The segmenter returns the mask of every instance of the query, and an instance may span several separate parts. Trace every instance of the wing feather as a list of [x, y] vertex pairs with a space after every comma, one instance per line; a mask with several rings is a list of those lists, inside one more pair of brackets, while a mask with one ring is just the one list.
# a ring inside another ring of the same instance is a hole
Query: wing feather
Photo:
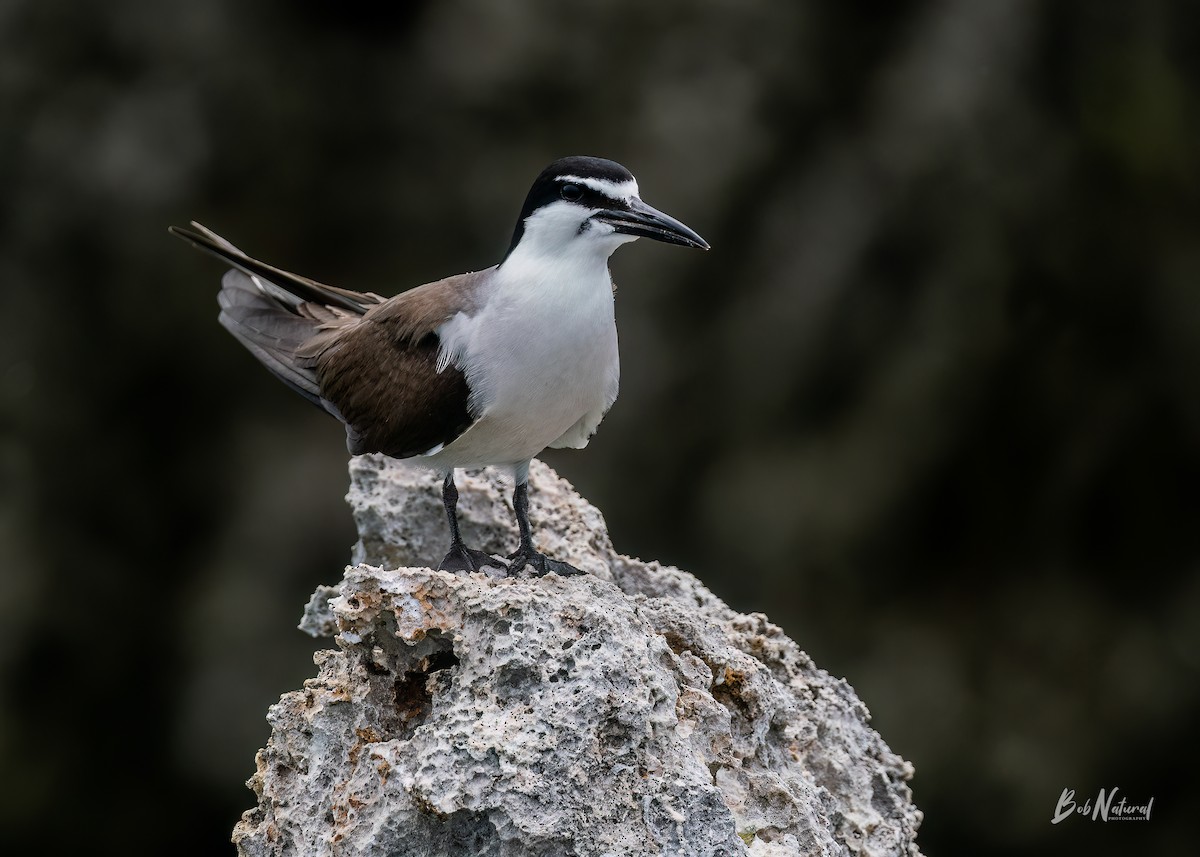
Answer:
[[353, 453], [380, 452], [398, 458], [412, 457], [450, 443], [474, 423], [466, 377], [453, 365], [438, 371], [439, 340], [436, 329], [459, 312], [474, 313], [489, 279], [481, 273], [464, 274], [420, 286], [389, 299], [330, 286], [282, 270], [247, 256], [222, 237], [193, 221], [193, 230], [170, 227], [173, 234], [235, 266], [222, 280], [219, 321], [271, 372], [300, 394], [341, 420], [346, 426], [348, 448]]
[[348, 427], [348, 441], [352, 452], [381, 452], [397, 458], [411, 457], [449, 444], [473, 424], [477, 416], [470, 411], [470, 389], [464, 374], [454, 365], [438, 370], [440, 344], [437, 329], [460, 312], [470, 314], [476, 311], [488, 281], [485, 272], [458, 275], [409, 290], [369, 310], [362, 318], [328, 324], [300, 350], [299, 355], [312, 361], [324, 397], [337, 407]]

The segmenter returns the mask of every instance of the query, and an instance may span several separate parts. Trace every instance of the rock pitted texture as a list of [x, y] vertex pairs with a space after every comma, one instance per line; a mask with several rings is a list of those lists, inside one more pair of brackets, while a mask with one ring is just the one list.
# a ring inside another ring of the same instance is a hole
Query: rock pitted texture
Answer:
[[[350, 497], [362, 537], [341, 586], [316, 592], [301, 624], [309, 633], [335, 635], [338, 648], [317, 653], [318, 675], [269, 710], [272, 735], [250, 783], [260, 801], [235, 828], [234, 840], [244, 855], [498, 855], [589, 855], [697, 855], [918, 855], [915, 836], [921, 817], [906, 785], [912, 770], [868, 725], [868, 713], [849, 685], [824, 673], [764, 615], [735, 613], [686, 572], [620, 556], [612, 548], [599, 513], [543, 464], [533, 464], [532, 515], [540, 547], [594, 575], [532, 579], [449, 574], [418, 567], [445, 549], [437, 476], [366, 456], [353, 462]], [[516, 544], [506, 487], [492, 472], [460, 480], [460, 510], [467, 541], [502, 553]]]

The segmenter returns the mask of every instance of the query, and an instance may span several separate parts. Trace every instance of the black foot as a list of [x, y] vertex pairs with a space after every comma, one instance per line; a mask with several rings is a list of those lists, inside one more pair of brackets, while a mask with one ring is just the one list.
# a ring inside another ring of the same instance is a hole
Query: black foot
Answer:
[[467, 548], [463, 544], [452, 545], [450, 550], [439, 564], [438, 569], [454, 573], [467, 573], [480, 571], [487, 565], [501, 570], [504, 563], [483, 552]]
[[566, 563], [551, 559], [533, 549], [521, 548], [509, 557], [508, 577], [514, 576], [523, 570], [527, 565], [533, 569], [533, 576], [540, 577], [552, 572], [559, 576], [569, 576], [582, 575], [587, 573]]

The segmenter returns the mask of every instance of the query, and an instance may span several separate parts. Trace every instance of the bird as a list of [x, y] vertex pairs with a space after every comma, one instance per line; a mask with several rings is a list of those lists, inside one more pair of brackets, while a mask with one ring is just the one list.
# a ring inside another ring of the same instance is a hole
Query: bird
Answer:
[[[585, 573], [536, 550], [529, 518], [528, 476], [531, 459], [547, 448], [584, 448], [617, 397], [620, 373], [613, 284], [607, 261], [617, 248], [640, 237], [708, 251], [710, 244], [685, 224], [643, 202], [633, 173], [613, 160], [573, 155], [553, 162], [536, 177], [526, 196], [506, 253], [497, 265], [417, 286], [390, 297], [325, 285], [252, 258], [213, 231], [192, 220], [191, 228], [169, 227], [171, 233], [232, 266], [221, 279], [218, 322], [283, 383], [344, 424], [350, 454], [380, 453], [439, 472], [451, 546], [437, 568], [459, 574], [494, 569], [508, 576]], [[519, 545], [504, 563], [465, 544], [458, 526], [455, 471], [492, 465], [511, 472]]]

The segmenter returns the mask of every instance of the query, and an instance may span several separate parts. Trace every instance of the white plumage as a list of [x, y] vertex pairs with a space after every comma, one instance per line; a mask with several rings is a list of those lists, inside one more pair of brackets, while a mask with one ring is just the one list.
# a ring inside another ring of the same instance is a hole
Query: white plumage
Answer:
[[527, 219], [523, 239], [503, 264], [484, 273], [478, 310], [472, 315], [460, 312], [437, 330], [442, 344], [439, 366], [454, 366], [464, 372], [471, 390], [471, 408], [478, 421], [456, 440], [434, 454], [413, 461], [440, 470], [500, 463], [520, 468], [546, 447], [584, 447], [617, 396], [620, 370], [612, 282], [607, 263], [612, 251], [637, 237], [616, 233], [612, 226], [588, 220], [594, 211], [561, 201], [541, 209]]

